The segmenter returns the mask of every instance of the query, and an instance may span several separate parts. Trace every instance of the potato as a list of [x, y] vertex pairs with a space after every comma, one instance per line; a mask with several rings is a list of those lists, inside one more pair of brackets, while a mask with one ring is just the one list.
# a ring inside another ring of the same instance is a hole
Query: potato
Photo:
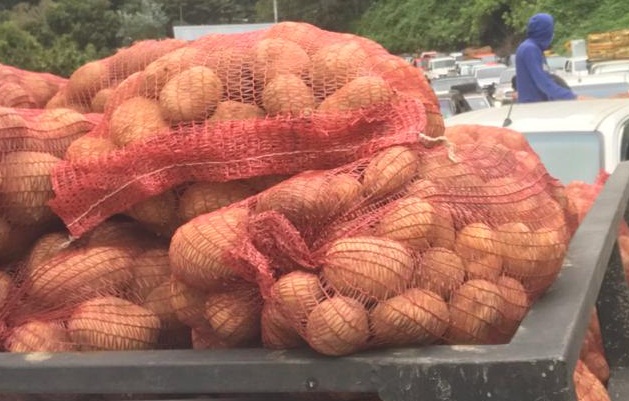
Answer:
[[26, 259], [24, 270], [26, 272], [31, 272], [39, 266], [52, 258], [58, 254], [70, 249], [71, 249], [71, 239], [69, 233], [65, 232], [53, 232], [44, 235], [38, 239], [32, 247]]
[[120, 79], [128, 76], [136, 72], [144, 70], [152, 62], [169, 53], [187, 45], [188, 41], [180, 39], [164, 38], [166, 39], [149, 39], [137, 41], [130, 46], [119, 49], [115, 54], [108, 59], [110, 66], [110, 72], [113, 77]]
[[338, 293], [349, 296], [366, 300], [383, 300], [404, 292], [410, 284], [414, 271], [414, 261], [411, 252], [397, 241], [366, 236], [358, 237], [343, 238], [333, 242], [326, 251], [322, 264], [322, 276], [324, 283]]
[[219, 338], [216, 335], [209, 326], [203, 329], [196, 328], [192, 328], [191, 333], [192, 349], [196, 350], [211, 349], [221, 349], [228, 348], [227, 344]]
[[267, 175], [263, 176], [254, 177], [249, 179], [243, 180], [243, 183], [252, 188], [256, 193], [261, 192], [282, 182], [286, 180], [291, 177], [288, 175]]
[[451, 186], [468, 187], [472, 188], [484, 186], [484, 181], [476, 175], [476, 171], [472, 165], [465, 162], [465, 159], [459, 160], [451, 160], [446, 148], [439, 148], [434, 152], [429, 153], [423, 156], [420, 163], [418, 163], [417, 175], [423, 179], [428, 179], [438, 183], [444, 183]]
[[455, 241], [455, 232], [451, 215], [445, 210], [439, 208], [419, 197], [413, 196], [394, 201], [383, 214], [376, 228], [376, 235], [397, 240], [418, 251], [422, 251], [431, 246], [453, 249]]
[[484, 223], [476, 222], [466, 226], [457, 232], [455, 246], [455, 252], [465, 260], [476, 260], [487, 255], [498, 255], [498, 249], [499, 245], [497, 241], [496, 235], [493, 229]]
[[11, 234], [12, 228], [8, 221], [0, 215], [0, 249], [4, 249], [10, 243], [11, 239]]
[[212, 212], [253, 195], [254, 191], [243, 182], [236, 181], [224, 182], [226, 183], [214, 182], [201, 182], [195, 183], [186, 188], [179, 200], [179, 209], [178, 213], [181, 221], [186, 222], [202, 214]]
[[16, 108], [32, 109], [36, 108], [36, 102], [23, 86], [16, 82], [0, 82], [0, 106]]
[[46, 223], [54, 219], [54, 214], [47, 204], [54, 196], [50, 175], [54, 166], [61, 160], [47, 153], [25, 151], [9, 153], [4, 156], [0, 162], [0, 176], [3, 180], [0, 184], [0, 205], [10, 223], [18, 225], [30, 225]]
[[303, 22], [281, 21], [268, 28], [263, 35], [264, 38], [276, 38], [289, 40], [301, 46], [308, 54], [312, 54], [317, 49], [319, 44], [316, 38], [322, 34], [322, 30], [313, 25]]
[[94, 96], [91, 102], [91, 111], [95, 113], [104, 113], [108, 102], [114, 92], [114, 88], [104, 88], [97, 92]]
[[308, 314], [326, 297], [325, 292], [317, 274], [300, 271], [294, 271], [280, 277], [274, 284], [271, 290], [272, 298], [281, 313], [293, 322], [294, 327], [299, 327], [304, 324]]
[[215, 111], [210, 118], [209, 121], [245, 120], [252, 118], [260, 118], [265, 116], [265, 111], [256, 105], [230, 100], [219, 102]]
[[216, 334], [216, 336], [231, 346], [241, 346], [250, 344], [254, 341], [259, 340], [260, 332], [260, 320], [262, 300], [257, 289], [249, 286], [236, 287], [224, 292], [209, 294], [206, 300], [205, 309], [205, 317]]
[[367, 52], [363, 49], [358, 41], [345, 41], [328, 45], [321, 48], [312, 56], [312, 74], [313, 88], [318, 97], [323, 98], [327, 97], [343, 86], [359, 76], [360, 69], [365, 65], [368, 57]]
[[22, 324], [12, 329], [5, 341], [5, 348], [10, 352], [67, 352], [76, 350], [76, 346], [71, 341], [66, 328], [59, 322], [34, 320]]
[[159, 103], [160, 109], [164, 118], [172, 123], [205, 119], [213, 113], [221, 99], [223, 92], [223, 84], [212, 69], [202, 66], [194, 66], [172, 77], [164, 86], [160, 92], [159, 97]]
[[177, 318], [183, 323], [195, 329], [200, 329], [206, 327], [209, 329], [209, 323], [206, 322], [204, 317], [205, 309], [205, 304], [207, 296], [205, 292], [189, 286], [173, 277], [170, 280], [171, 296], [170, 301]]
[[172, 237], [169, 253], [172, 271], [175, 277], [187, 284], [205, 290], [211, 290], [239, 277], [235, 269], [230, 266], [229, 261], [226, 257], [229, 250], [233, 248], [239, 243], [242, 231], [241, 225], [247, 221], [248, 215], [248, 209], [240, 208], [223, 209], [210, 214], [202, 215], [181, 226]]
[[[112, 219], [105, 221], [97, 226], [85, 235], [87, 247], [108, 246], [114, 246], [135, 249], [146, 244], [147, 240], [147, 233], [136, 221], [124, 221]], [[155, 238], [150, 238], [151, 243], [155, 242]]]
[[498, 342], [508, 342], [515, 333], [521, 322], [525, 316], [531, 304], [528, 298], [526, 290], [520, 281], [506, 276], [502, 276], [497, 279], [496, 284], [504, 300], [504, 306], [498, 332]]
[[468, 280], [452, 294], [449, 305], [451, 320], [451, 325], [446, 339], [452, 344], [483, 344], [489, 342], [498, 330], [505, 304], [504, 299], [498, 287], [494, 284], [485, 280]]
[[198, 49], [187, 46], [172, 51], [163, 55], [146, 66], [142, 73], [139, 89], [139, 93], [145, 95], [150, 98], [157, 98], [166, 83], [176, 75], [193, 66], [201, 63], [203, 54]]
[[[254, 56], [252, 48], [253, 42], [247, 41], [241, 41], [237, 43], [232, 42], [228, 45], [222, 43], [218, 44], [211, 44], [210, 47], [216, 49], [211, 53], [204, 53], [202, 64], [215, 72], [224, 86], [225, 92], [225, 98], [221, 100], [232, 100], [240, 102], [261, 105], [260, 93], [260, 89], [255, 87], [253, 76], [254, 62]], [[202, 50], [203, 46], [202, 40], [211, 41], [217, 39], [206, 36], [205, 38], [201, 38], [201, 42], [197, 41], [197, 44]]]
[[58, 91], [63, 79], [60, 79], [56, 82], [45, 76], [34, 73], [23, 76], [20, 82], [22, 86], [35, 102], [38, 109], [42, 109], [46, 104]]
[[171, 189], [160, 194], [148, 198], [135, 204], [124, 213], [140, 222], [144, 226], [154, 233], [166, 237], [170, 237], [180, 224], [178, 213], [178, 203], [176, 195]]
[[96, 350], [143, 350], [156, 348], [160, 329], [160, 320], [155, 314], [147, 309], [120, 298], [105, 296], [91, 299], [80, 304], [72, 314], [68, 321], [68, 330], [70, 337], [83, 351]]
[[152, 290], [139, 305], [155, 314], [160, 319], [160, 326], [162, 331], [172, 331], [180, 328], [184, 325], [178, 318], [177, 313], [171, 302], [172, 295], [171, 290], [171, 285], [170, 281], [165, 281], [152, 289]]
[[167, 247], [157, 247], [142, 252], [134, 257], [130, 267], [133, 277], [128, 287], [127, 291], [131, 301], [140, 303], [157, 287], [166, 282], [170, 282], [170, 273], [171, 275], [170, 262]]
[[109, 133], [111, 141], [118, 147], [123, 147], [142, 140], [168, 132], [168, 125], [161, 113], [159, 104], [155, 101], [140, 97], [133, 97], [126, 100], [116, 107], [111, 116], [109, 123]]
[[293, 74], [279, 74], [269, 81], [264, 88], [262, 95], [263, 106], [267, 113], [272, 116], [279, 115], [288, 115], [292, 116], [309, 115], [315, 108], [315, 99], [312, 91], [301, 78]]
[[363, 173], [363, 191], [365, 195], [374, 198], [392, 194], [400, 190], [404, 186], [412, 180], [416, 173], [419, 163], [419, 159], [416, 152], [404, 146], [394, 146], [379, 152], [368, 164]]
[[449, 249], [436, 247], [427, 249], [422, 255], [419, 268], [415, 273], [414, 278], [413, 285], [433, 292], [445, 299], [449, 301], [452, 292], [458, 289], [463, 283], [465, 279], [465, 269], [463, 260], [456, 254]]
[[71, 75], [68, 82], [68, 98], [84, 104], [90, 104], [93, 96], [104, 87], [108, 86], [108, 78], [109, 72], [106, 63], [101, 60], [96, 60], [87, 63], [75, 70]]
[[372, 76], [366, 76], [362, 77], [358, 77], [346, 84], [324, 100], [317, 108], [321, 111], [331, 111], [336, 112], [346, 110], [351, 110], [390, 102], [393, 98], [394, 92], [387, 82], [380, 77]]
[[253, 72], [255, 81], [263, 85], [281, 74], [293, 74], [304, 79], [308, 77], [310, 64], [310, 58], [306, 52], [296, 43], [286, 39], [276, 38], [269, 38], [258, 41], [254, 46], [254, 67]]
[[320, 303], [310, 314], [307, 321], [305, 338], [310, 346], [316, 351], [326, 355], [338, 356], [353, 353], [365, 347], [369, 338], [369, 324], [368, 313], [362, 304], [354, 299], [342, 296], [335, 296]]
[[64, 159], [71, 162], [79, 162], [102, 157], [112, 152], [117, 149], [116, 145], [108, 138], [89, 136], [82, 136], [72, 142], [68, 147], [65, 154]]
[[311, 171], [300, 174], [278, 184], [257, 196], [256, 209], [258, 213], [270, 210], [276, 211], [284, 215], [295, 225], [300, 227], [306, 224], [324, 224], [348, 209], [359, 199], [361, 187], [359, 182], [351, 176], [345, 174], [334, 176], [318, 171]]
[[88, 132], [94, 127], [94, 123], [92, 122], [82, 114], [72, 109], [57, 108], [55, 109], [43, 109], [33, 120], [33, 130], [37, 132], [39, 138], [49, 140], [58, 140], [52, 143], [64, 148], [61, 154], [73, 140]]
[[59, 255], [36, 267], [30, 272], [26, 289], [29, 296], [40, 304], [53, 305], [60, 305], [83, 300], [99, 295], [120, 293], [132, 278], [131, 266], [133, 259], [128, 252], [120, 248], [103, 246], [76, 250], [68, 254]]
[[449, 312], [447, 304], [439, 295], [427, 290], [413, 288], [399, 295], [378, 303], [370, 313], [370, 320], [373, 333], [373, 343], [380, 345], [396, 345], [429, 344], [440, 338], [446, 331], [449, 325]]
[[484, 279], [493, 282], [502, 274], [503, 268], [503, 260], [501, 256], [488, 253], [484, 255], [477, 255], [472, 258], [466, 259], [464, 261], [466, 273], [468, 279]]
[[293, 326], [291, 322], [280, 310], [276, 303], [270, 302], [265, 302], [262, 309], [261, 316], [261, 334], [264, 347], [274, 349], [286, 349], [301, 347], [305, 342]]
[[562, 261], [566, 251], [566, 244], [562, 234], [556, 231], [543, 230], [532, 232], [525, 224], [516, 222], [501, 225], [494, 230], [498, 245], [498, 253], [502, 256], [504, 263], [504, 274], [521, 280], [529, 290], [538, 293], [545, 290], [554, 280], [560, 269]]

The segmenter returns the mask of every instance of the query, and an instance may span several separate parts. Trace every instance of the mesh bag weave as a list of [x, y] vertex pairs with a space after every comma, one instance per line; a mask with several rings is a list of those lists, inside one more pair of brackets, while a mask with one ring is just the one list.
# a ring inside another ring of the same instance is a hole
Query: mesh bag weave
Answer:
[[5, 107], [40, 109], [44, 107], [56, 94], [67, 83], [67, 79], [48, 73], [41, 73], [24, 70], [18, 68], [0, 64], [0, 106]]
[[[73, 235], [79, 236], [106, 218], [150, 197], [190, 182], [223, 182], [269, 175], [291, 175], [304, 171], [336, 168], [393, 145], [416, 143], [420, 133], [433, 138], [443, 133], [443, 123], [435, 96], [421, 72], [374, 42], [358, 36], [328, 32], [307, 24], [286, 22], [266, 30], [234, 35], [209, 35], [185, 44], [177, 43], [167, 52], [115, 85], [106, 103], [103, 120], [90, 134], [90, 140], [109, 143], [109, 149], [88, 160], [64, 160], [52, 173], [56, 196], [51, 205]], [[94, 95], [105, 86], [100, 78], [82, 92]], [[95, 67], [100, 77], [112, 61], [106, 59]], [[141, 59], [145, 52], [132, 46], [127, 53]]]

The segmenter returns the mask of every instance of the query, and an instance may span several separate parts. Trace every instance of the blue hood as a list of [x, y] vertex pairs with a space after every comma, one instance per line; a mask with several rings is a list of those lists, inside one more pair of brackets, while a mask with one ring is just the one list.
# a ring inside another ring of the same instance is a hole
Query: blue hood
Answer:
[[527, 36], [531, 39], [543, 50], [548, 49], [553, 39], [554, 31], [554, 21], [551, 15], [543, 13], [539, 13], [530, 18], [527, 28]]

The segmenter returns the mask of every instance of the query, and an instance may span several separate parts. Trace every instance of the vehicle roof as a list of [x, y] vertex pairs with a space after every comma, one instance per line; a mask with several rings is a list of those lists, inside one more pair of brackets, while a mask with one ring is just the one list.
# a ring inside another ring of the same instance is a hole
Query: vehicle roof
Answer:
[[[629, 99], [596, 99], [592, 100], [566, 101], [553, 101], [550, 108], [548, 102], [544, 102], [521, 104], [513, 104], [509, 117], [512, 122], [508, 128], [523, 132], [547, 132], [551, 131], [562, 132], [580, 132], [596, 130], [605, 118], [616, 112], [622, 111], [629, 115]], [[468, 112], [446, 119], [446, 126], [462, 124], [474, 124], [494, 126], [502, 126], [509, 113], [510, 106], [502, 106]]]
[[618, 65], [629, 64], [629, 59], [621, 59], [617, 60], [609, 60], [592, 62], [591, 67], [597, 66], [614, 65]]

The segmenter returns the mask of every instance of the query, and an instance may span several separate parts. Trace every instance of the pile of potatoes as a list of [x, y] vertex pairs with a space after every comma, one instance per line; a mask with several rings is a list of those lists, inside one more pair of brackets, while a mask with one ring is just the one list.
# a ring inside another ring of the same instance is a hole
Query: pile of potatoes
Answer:
[[[265, 31], [236, 35], [211, 35], [189, 42], [171, 40], [139, 42], [107, 59], [93, 61], [77, 69], [70, 78], [67, 86], [46, 107], [73, 107], [80, 111], [105, 112], [108, 124], [106, 136], [117, 149], [154, 136], [172, 134], [178, 127], [202, 124], [209, 126], [219, 123], [223, 129], [238, 130], [234, 122], [272, 117], [283, 118], [309, 117], [315, 114], [343, 114], [376, 105], [388, 105], [401, 96], [413, 98], [420, 102], [435, 103], [434, 94], [420, 72], [400, 58], [391, 54], [375, 43], [358, 36], [328, 32], [304, 23], [282, 22]], [[425, 130], [428, 135], [437, 136], [443, 132], [443, 122], [436, 115]]]
[[[181, 226], [171, 239], [169, 255], [174, 280], [198, 293], [196, 314], [188, 315], [187, 323], [200, 336], [207, 332], [213, 345], [218, 337], [223, 346], [252, 344], [258, 338], [269, 348], [290, 348], [305, 344], [326, 355], [346, 355], [366, 348], [437, 343], [472, 344], [508, 342], [531, 305], [549, 287], [559, 273], [572, 230], [568, 222], [571, 211], [561, 186], [546, 173], [538, 158], [513, 131], [498, 129], [488, 135], [502, 141], [486, 146], [476, 140], [478, 127], [468, 126], [451, 133], [460, 143], [453, 157], [444, 146], [424, 151], [396, 145], [357, 165], [332, 172], [306, 172], [284, 181], [255, 196], [252, 200], [197, 217]], [[264, 299], [253, 308], [250, 299]], [[215, 319], [215, 310], [221, 309], [221, 319]], [[238, 322], [226, 327], [223, 321]], [[466, 132], [468, 144], [461, 141]]]
[[39, 109], [44, 108], [51, 98], [53, 98], [59, 90], [67, 84], [67, 79], [52, 74], [35, 72], [23, 70], [13, 67], [0, 64], [0, 107]]
[[25, 250], [34, 239], [58, 220], [48, 205], [48, 201], [54, 197], [51, 173], [56, 164], [64, 158], [67, 150], [73, 142], [93, 129], [99, 122], [101, 116], [96, 114], [84, 115], [70, 109], [24, 109], [0, 107], [0, 262], [8, 262]]

